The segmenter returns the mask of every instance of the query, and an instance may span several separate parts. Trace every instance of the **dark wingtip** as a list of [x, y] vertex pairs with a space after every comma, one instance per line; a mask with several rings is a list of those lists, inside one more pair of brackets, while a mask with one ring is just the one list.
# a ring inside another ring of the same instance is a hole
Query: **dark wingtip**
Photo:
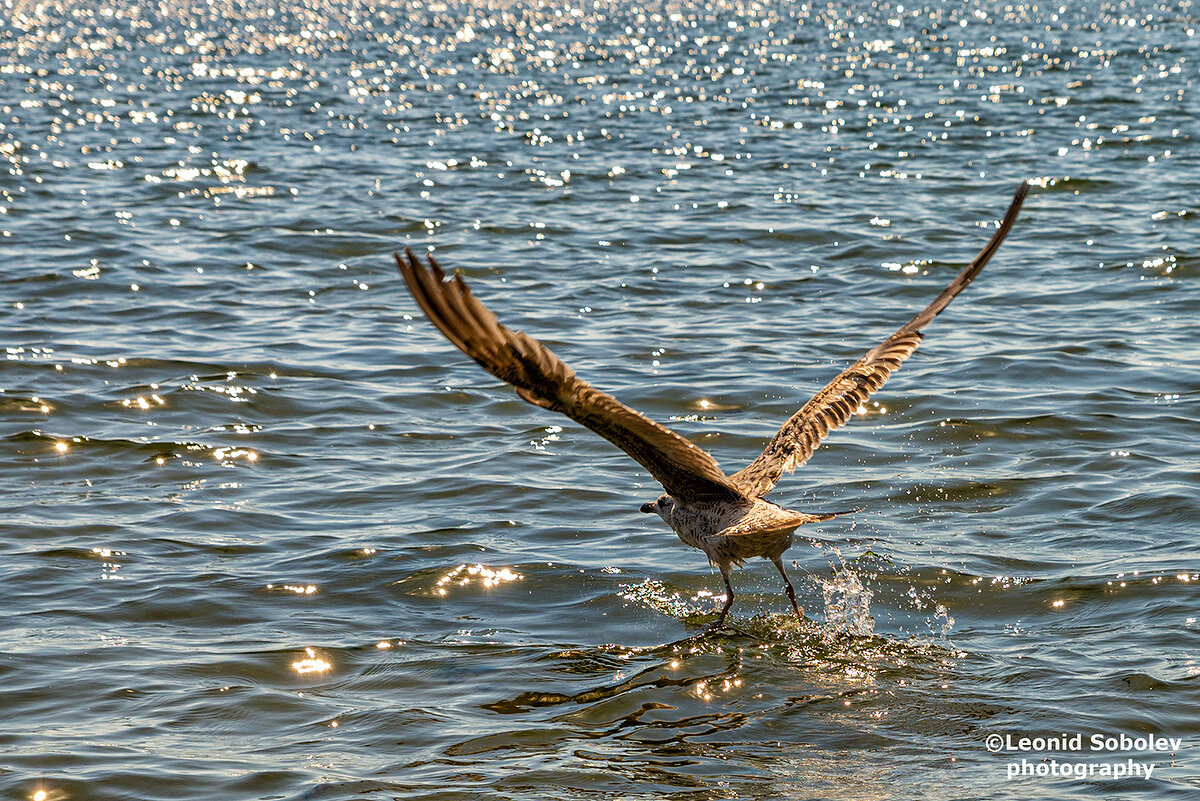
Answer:
[[422, 268], [422, 264], [413, 252], [411, 247], [405, 246], [403, 252], [403, 257], [399, 251], [393, 253], [398, 268], [402, 274], [410, 270], [414, 271]]
[[[1021, 181], [1015, 191], [1009, 207], [1006, 211], [1004, 216], [1001, 220], [998, 227], [1004, 229], [1010, 227], [1015, 221], [1016, 217], [1022, 206], [1032, 186], [1027, 179]], [[993, 250], [999, 247], [1000, 242], [995, 242]], [[989, 247], [993, 244], [989, 242]]]
[[1014, 205], [1018, 210], [1020, 205], [1024, 200], [1028, 194], [1032, 186], [1026, 178], [1018, 186], [1014, 194], [1012, 204], [1010, 204], [1010, 212], [1015, 210]]
[[1018, 185], [1011, 202], [997, 228], [983, 248], [970, 263], [929, 305], [895, 333], [885, 344], [892, 342], [898, 337], [919, 331], [934, 319], [966, 286], [970, 284], [1004, 242], [1014, 225], [1020, 210], [1031, 186], [1028, 181], [1023, 181]]
[[445, 272], [436, 258], [431, 252], [427, 256], [427, 260], [430, 266], [432, 272], [439, 282], [444, 281], [446, 276]]
[[850, 509], [816, 515], [817, 518], [822, 521], [832, 519], [839, 516], [853, 514], [864, 511], [867, 507], [861, 506]]
[[[428, 267], [426, 267], [409, 246], [405, 246], [403, 258], [398, 251], [393, 254], [398, 268], [402, 275], [423, 270], [432, 273], [439, 282], [445, 280], [445, 272], [431, 252], [427, 257]], [[457, 278], [457, 269], [454, 274]]]

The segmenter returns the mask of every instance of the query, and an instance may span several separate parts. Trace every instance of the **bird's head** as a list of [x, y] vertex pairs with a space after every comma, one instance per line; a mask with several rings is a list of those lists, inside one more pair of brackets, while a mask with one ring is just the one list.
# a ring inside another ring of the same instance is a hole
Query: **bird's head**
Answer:
[[655, 513], [667, 521], [675, 502], [673, 498], [667, 494], [663, 494], [654, 502], [643, 504], [640, 508], [641, 513]]

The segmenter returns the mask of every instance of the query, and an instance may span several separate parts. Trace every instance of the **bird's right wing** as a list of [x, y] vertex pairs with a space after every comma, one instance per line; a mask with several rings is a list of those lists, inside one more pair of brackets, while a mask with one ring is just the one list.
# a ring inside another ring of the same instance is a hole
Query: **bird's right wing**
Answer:
[[766, 446], [762, 454], [744, 469], [730, 476], [730, 480], [750, 497], [761, 497], [772, 490], [784, 472], [803, 465], [830, 431], [843, 425], [867, 398], [885, 383], [893, 371], [916, 350], [922, 337], [921, 330], [959, 294], [983, 268], [1011, 230], [1030, 186], [1022, 182], [997, 230], [978, 255], [932, 303], [889, 337], [836, 377], [784, 424]]
[[397, 266], [417, 304], [447, 339], [491, 374], [513, 385], [521, 398], [533, 404], [566, 415], [615, 444], [647, 470], [676, 499], [685, 502], [710, 499], [746, 501], [746, 497], [733, 487], [710, 453], [576, 377], [573, 371], [541, 343], [521, 332], [514, 332], [499, 323], [495, 315], [473, 296], [459, 274], [448, 280], [432, 255], [426, 268], [407, 247], [404, 256], [395, 253]]

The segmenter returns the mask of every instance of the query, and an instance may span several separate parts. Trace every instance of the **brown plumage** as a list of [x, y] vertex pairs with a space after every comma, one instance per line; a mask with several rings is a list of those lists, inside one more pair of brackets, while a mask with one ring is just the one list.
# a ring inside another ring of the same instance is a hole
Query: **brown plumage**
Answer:
[[526, 334], [509, 330], [474, 296], [458, 274], [449, 279], [431, 254], [426, 268], [409, 248], [395, 256], [398, 268], [420, 308], [448, 340], [493, 375], [513, 385], [521, 399], [565, 415], [606, 438], [644, 467], [665, 488], [665, 494], [640, 510], [658, 514], [686, 544], [701, 549], [721, 571], [727, 598], [714, 628], [722, 626], [733, 599], [730, 569], [755, 556], [771, 560], [784, 579], [786, 591], [797, 617], [804, 618], [781, 561], [799, 525], [831, 518], [839, 513], [818, 515], [785, 509], [764, 499], [784, 473], [803, 465], [829, 433], [843, 424], [919, 346], [921, 330], [973, 280], [1008, 235], [1029, 188], [1022, 182], [997, 230], [976, 258], [924, 310], [831, 381], [784, 424], [753, 463], [728, 477], [708, 452], [583, 381], [547, 348]]

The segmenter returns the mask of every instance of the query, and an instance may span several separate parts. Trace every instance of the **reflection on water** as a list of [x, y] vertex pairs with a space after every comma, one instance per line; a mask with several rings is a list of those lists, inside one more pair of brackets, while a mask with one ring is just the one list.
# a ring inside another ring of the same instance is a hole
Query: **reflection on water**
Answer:
[[307, 647], [305, 650], [306, 657], [300, 660], [294, 661], [291, 666], [294, 671], [299, 674], [320, 673], [326, 672], [332, 668], [332, 664], [327, 660], [319, 656], [313, 648]]
[[814, 797], [832, 797], [852, 785], [868, 797], [889, 797], [887, 773], [854, 752], [877, 747], [897, 737], [946, 737], [969, 718], [985, 719], [998, 710], [945, 697], [944, 677], [956, 671], [959, 656], [940, 647], [849, 635], [824, 629], [804, 632], [782, 630], [757, 617], [743, 633], [637, 649], [615, 647], [557, 652], [538, 659], [548, 679], [559, 686], [579, 685], [573, 692], [533, 690], [483, 704], [483, 708], [500, 715], [492, 732], [451, 743], [443, 752], [450, 757], [520, 760], [538, 754], [556, 754], [555, 765], [600, 768], [631, 779], [650, 780], [677, 789], [698, 788], [716, 775], [710, 760], [726, 761], [729, 777], [761, 792], [777, 780], [794, 792], [815, 781]]
[[438, 579], [435, 586], [435, 592], [441, 596], [447, 595], [449, 586], [467, 587], [471, 582], [476, 581], [484, 588], [489, 588], [505, 582], [518, 581], [524, 577], [506, 567], [495, 569], [479, 564], [469, 565], [462, 564], [454, 568]]
[[715, 618], [726, 599], [724, 593], [716, 594], [709, 590], [702, 589], [697, 591], [689, 597], [671, 589], [662, 582], [654, 579], [647, 578], [638, 584], [625, 587], [621, 597], [664, 615], [690, 622], [710, 616]]

